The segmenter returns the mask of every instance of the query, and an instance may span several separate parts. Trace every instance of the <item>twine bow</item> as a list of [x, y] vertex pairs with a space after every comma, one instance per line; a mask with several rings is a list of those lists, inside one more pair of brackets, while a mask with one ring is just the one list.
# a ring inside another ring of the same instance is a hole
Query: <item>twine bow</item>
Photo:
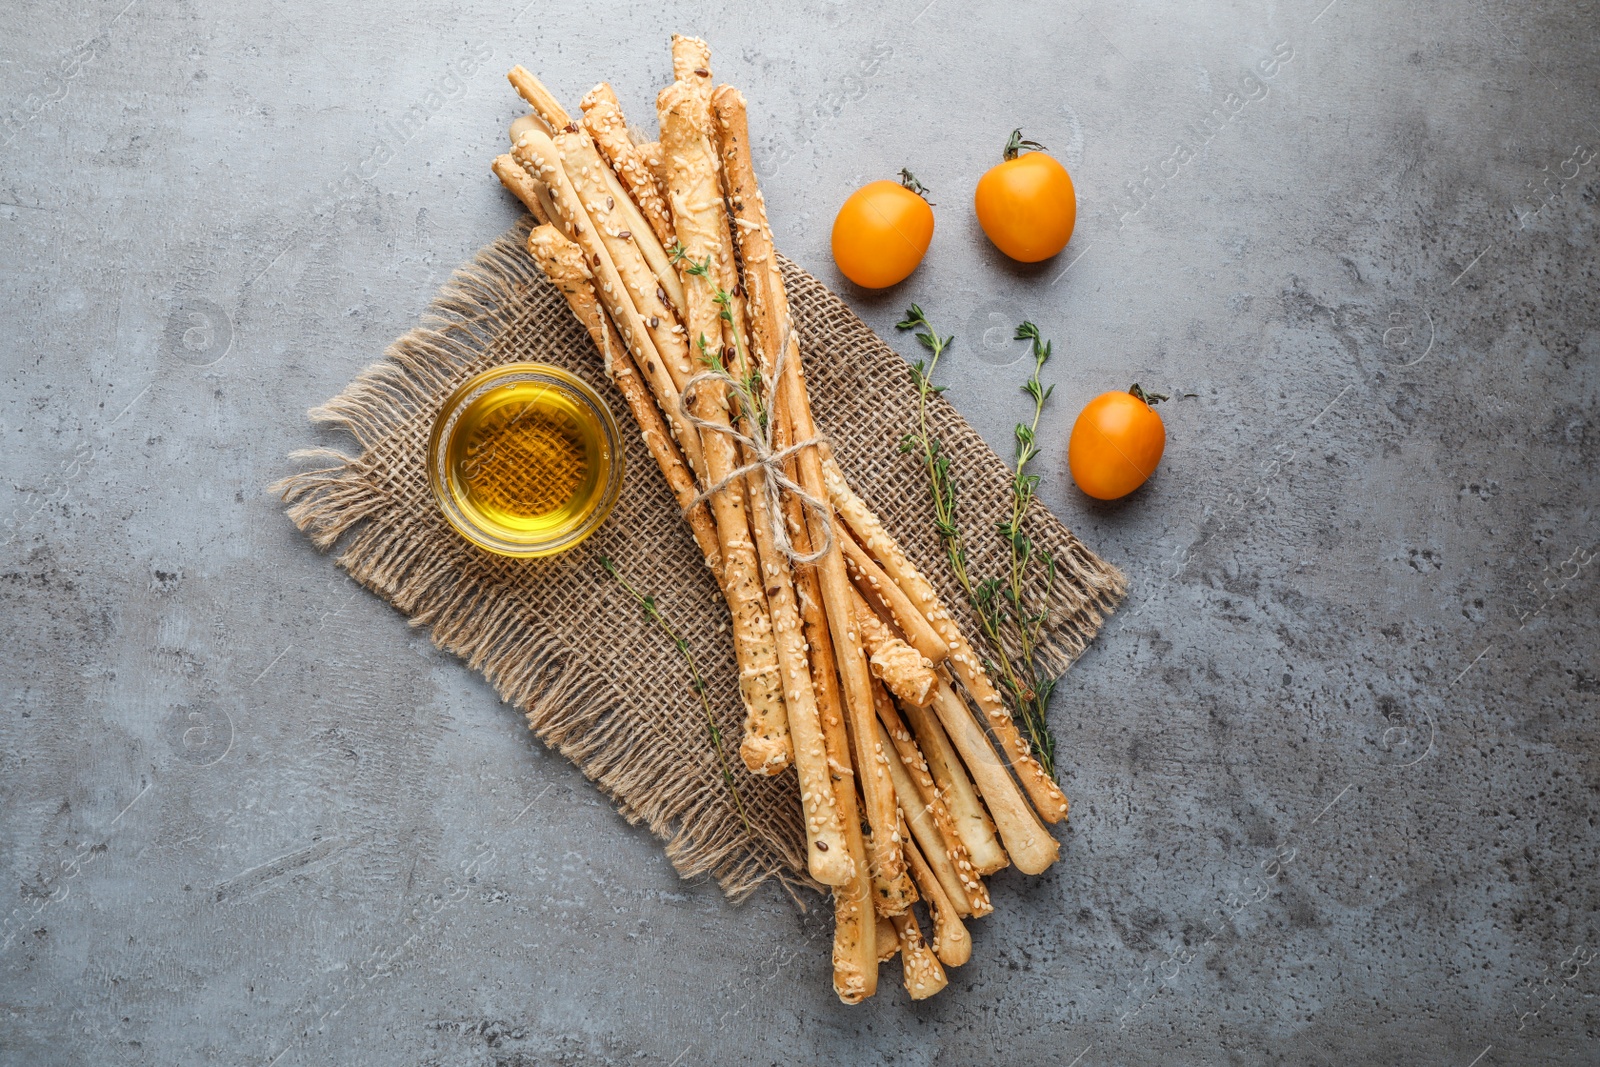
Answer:
[[[832, 514], [828, 504], [809, 493], [786, 474], [783, 463], [802, 450], [828, 443], [822, 433], [779, 449], [773, 448], [773, 429], [777, 412], [770, 412], [765, 422], [756, 416], [754, 400], [746, 383], [721, 370], [711, 369], [696, 374], [685, 383], [681, 393], [681, 416], [698, 431], [725, 434], [754, 457], [699, 493], [683, 510], [685, 514], [752, 472], [760, 471], [775, 547], [795, 564], [811, 564], [825, 557], [833, 548]], [[701, 418], [690, 411], [690, 399], [696, 389], [709, 382], [721, 382], [744, 402], [757, 436], [749, 436], [730, 425]], [[793, 546], [781, 508], [781, 492], [789, 492], [818, 518], [823, 542], [810, 553], [801, 553]], [[789, 358], [792, 327], [786, 323], [773, 373], [767, 383], [767, 393], [774, 398]]]

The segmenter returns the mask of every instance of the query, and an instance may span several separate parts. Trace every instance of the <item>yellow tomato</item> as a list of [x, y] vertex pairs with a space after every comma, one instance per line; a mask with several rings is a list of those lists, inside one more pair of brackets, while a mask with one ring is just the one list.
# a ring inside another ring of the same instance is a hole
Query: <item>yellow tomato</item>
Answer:
[[[1006, 147], [1004, 160], [982, 176], [975, 191], [975, 209], [984, 232], [1004, 254], [1021, 262], [1038, 262], [1054, 256], [1066, 246], [1074, 229], [1076, 213], [1075, 189], [1067, 171], [1058, 161], [1044, 153], [1042, 145], [1022, 139], [1020, 129], [1014, 131]], [[1021, 154], [1023, 148], [1034, 149]]]
[[916, 269], [929, 247], [934, 227], [933, 209], [923, 197], [894, 181], [879, 180], [862, 187], [849, 197], [839, 211], [832, 232], [832, 250], [839, 269], [848, 279], [866, 288], [884, 288], [902, 281]]
[[1103, 500], [1114, 500], [1131, 493], [1148, 479], [1162, 458], [1166, 437], [1163, 421], [1150, 404], [1166, 397], [1146, 395], [1136, 384], [1129, 392], [1114, 391], [1101, 394], [1086, 405], [1076, 421], [1070, 436], [1068, 453], [1069, 467], [1076, 483], [1087, 495]]

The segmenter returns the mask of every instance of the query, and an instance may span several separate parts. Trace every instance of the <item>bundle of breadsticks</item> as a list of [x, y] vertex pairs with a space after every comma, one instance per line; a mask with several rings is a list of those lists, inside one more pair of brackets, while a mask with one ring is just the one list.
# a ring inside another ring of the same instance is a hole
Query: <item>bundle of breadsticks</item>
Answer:
[[[1068, 801], [1031, 753], [979, 659], [929, 582], [850, 486], [813, 420], [800, 349], [751, 157], [744, 99], [731, 85], [713, 86], [708, 46], [699, 39], [673, 37], [673, 82], [658, 95], [659, 141], [646, 142], [629, 127], [609, 84], [595, 86], [575, 116], [520, 65], [508, 77], [532, 111], [511, 126], [512, 150], [494, 160], [493, 171], [535, 217], [527, 249], [589, 332], [727, 600], [746, 716], [740, 754], [750, 773], [797, 775], [810, 875], [830, 888], [835, 905], [834, 988], [841, 1000], [853, 1004], [875, 993], [879, 963], [901, 954], [905, 986], [913, 1000], [930, 996], [946, 984], [946, 969], [968, 961], [972, 945], [964, 921], [993, 911], [983, 877], [1011, 864], [1032, 875], [1054, 863], [1059, 846], [1043, 824], [1065, 818]], [[912, 905], [921, 901], [933, 936], [927, 941]]]

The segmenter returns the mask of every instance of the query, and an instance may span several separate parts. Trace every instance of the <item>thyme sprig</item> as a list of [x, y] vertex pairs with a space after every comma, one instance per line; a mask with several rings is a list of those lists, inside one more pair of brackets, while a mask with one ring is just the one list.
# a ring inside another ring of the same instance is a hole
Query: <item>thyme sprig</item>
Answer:
[[602, 568], [639, 604], [648, 620], [655, 624], [673, 644], [688, 666], [692, 688], [699, 698], [704, 714], [710, 743], [716, 755], [722, 779], [729, 789], [746, 831], [753, 832], [743, 803], [722, 746], [722, 737], [707, 695], [707, 689], [687, 641], [678, 634], [661, 613], [655, 597], [642, 593], [623, 576], [609, 557], [601, 556], [599, 562]]
[[[1027, 465], [1039, 452], [1036, 435], [1043, 407], [1054, 388], [1043, 384], [1039, 375], [1053, 348], [1030, 321], [1018, 326], [1015, 338], [1032, 341], [1033, 372], [1022, 388], [1034, 403], [1031, 419], [1014, 427], [1017, 448], [1011, 483], [1012, 501], [1009, 516], [995, 525], [1009, 547], [1009, 569], [1004, 578], [972, 579], [966, 542], [958, 520], [956, 482], [952, 474], [952, 461], [928, 426], [928, 398], [945, 390], [931, 381], [940, 358], [955, 338], [939, 336], [920, 307], [913, 304], [896, 328], [917, 330], [916, 338], [931, 354], [931, 359], [914, 361], [911, 372], [919, 394], [918, 431], [902, 438], [901, 453], [919, 452], [929, 481], [938, 532], [955, 576], [979, 617], [980, 626], [997, 660], [985, 662], [985, 669], [998, 678], [1015, 717], [1021, 721], [1033, 754], [1053, 778], [1055, 741], [1045, 714], [1056, 680], [1036, 659], [1057, 572], [1054, 556], [1026, 536], [1025, 523], [1036, 496], [1039, 476], [1027, 473]], [[1044, 568], [1045, 579], [1038, 610], [1031, 608], [1023, 589], [1035, 562]]]

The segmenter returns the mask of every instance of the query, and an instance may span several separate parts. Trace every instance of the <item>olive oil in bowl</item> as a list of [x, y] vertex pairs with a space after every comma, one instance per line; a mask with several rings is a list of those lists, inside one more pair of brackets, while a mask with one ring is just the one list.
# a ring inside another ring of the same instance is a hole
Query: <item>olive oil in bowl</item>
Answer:
[[447, 399], [434, 426], [428, 457], [430, 485], [446, 519], [468, 540], [489, 551], [508, 556], [536, 557], [556, 553], [576, 545], [603, 522], [620, 492], [623, 463], [617, 426], [603, 402], [584, 382], [560, 368], [523, 362], [494, 368], [468, 379]]

